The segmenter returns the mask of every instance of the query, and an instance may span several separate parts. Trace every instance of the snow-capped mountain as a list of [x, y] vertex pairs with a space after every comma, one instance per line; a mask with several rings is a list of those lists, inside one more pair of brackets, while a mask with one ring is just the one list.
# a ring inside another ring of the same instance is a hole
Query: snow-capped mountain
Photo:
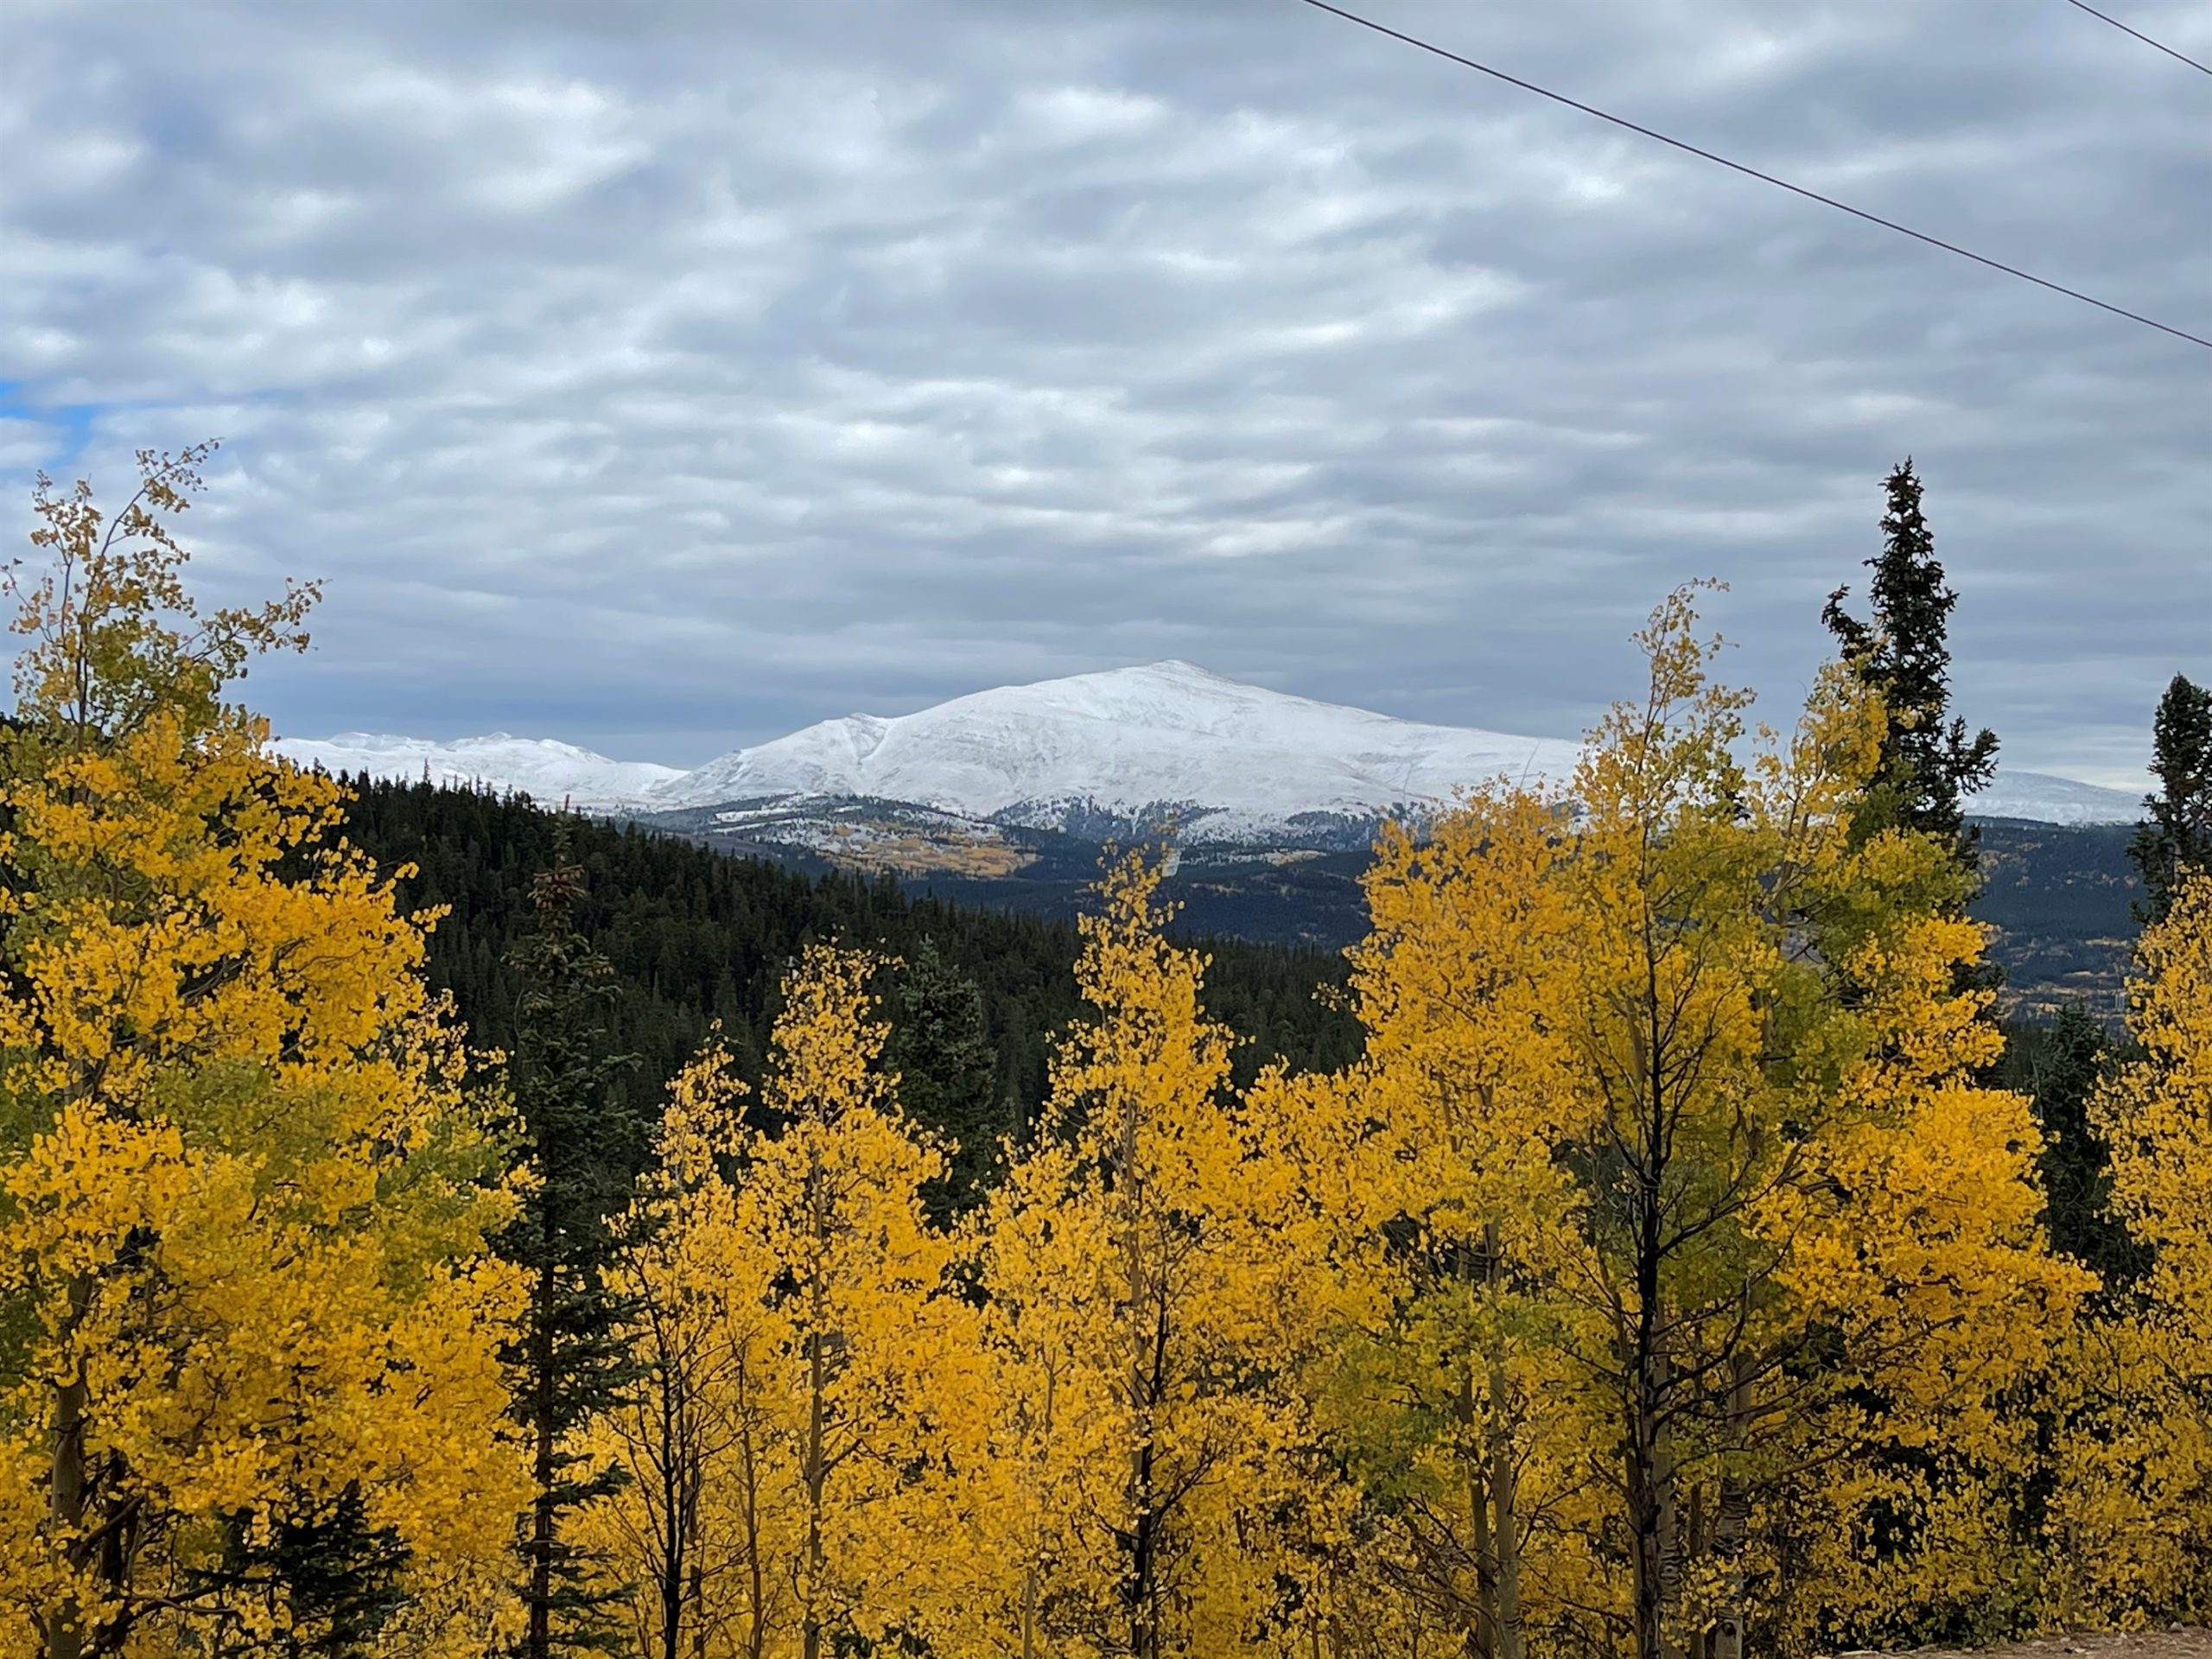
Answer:
[[1412, 722], [1242, 684], [1185, 662], [1173, 661], [974, 693], [899, 718], [848, 715], [721, 758], [652, 791], [668, 807], [700, 807], [791, 797], [860, 797], [907, 802], [981, 820], [1062, 829], [1084, 818], [1173, 809], [1185, 835], [1242, 841], [1275, 833], [1302, 813], [1368, 817], [1403, 804], [1442, 801], [1458, 787], [1503, 774], [1516, 778], [1561, 777], [1574, 763], [1574, 743]]
[[[1576, 742], [1414, 722], [1236, 683], [1185, 662], [1171, 661], [977, 692], [899, 717], [849, 715], [721, 757], [692, 771], [613, 760], [563, 743], [500, 735], [442, 742], [351, 733], [327, 740], [283, 740], [271, 747], [293, 760], [332, 770], [481, 785], [595, 810], [702, 815], [715, 808], [734, 823], [765, 806], [784, 824], [856, 799], [900, 803], [980, 825], [1056, 829], [1082, 834], [1173, 818], [1186, 840], [1251, 843], [1292, 838], [1317, 822], [1354, 823], [1447, 800], [1455, 790], [1495, 778], [1563, 782], [1575, 764]], [[1977, 815], [2069, 824], [2132, 822], [2140, 814], [2138, 797], [2043, 773], [2005, 771], [1968, 808]]]
[[441, 785], [486, 787], [499, 793], [520, 791], [551, 806], [566, 799], [580, 809], [607, 810], [639, 804], [653, 787], [683, 777], [680, 769], [646, 763], [620, 761], [569, 744], [548, 740], [519, 738], [503, 733], [442, 742], [385, 734], [346, 732], [327, 739], [279, 739], [269, 745], [273, 752], [303, 766], [403, 781], [427, 779]]
[[1988, 787], [1967, 800], [1967, 811], [1975, 816], [1990, 818], [2008, 818], [2066, 825], [2133, 823], [2144, 817], [2143, 795], [2088, 784], [2055, 775], [2000, 767]]

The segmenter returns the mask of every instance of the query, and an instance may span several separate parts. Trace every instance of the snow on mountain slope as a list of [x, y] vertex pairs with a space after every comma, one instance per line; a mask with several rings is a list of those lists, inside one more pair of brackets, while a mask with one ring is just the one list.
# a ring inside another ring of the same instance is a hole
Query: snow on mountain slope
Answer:
[[1577, 753], [1574, 743], [1411, 722], [1237, 683], [1184, 662], [1173, 661], [976, 693], [899, 718], [848, 715], [721, 758], [652, 791], [667, 806], [704, 806], [785, 796], [866, 796], [919, 804], [979, 818], [1057, 826], [1071, 809], [1195, 805], [1184, 822], [1191, 831], [1236, 840], [1262, 834], [1302, 812], [1370, 815], [1404, 804], [1442, 801], [1456, 788], [1494, 777], [1564, 778]]
[[521, 791], [550, 806], [568, 799], [579, 807], [624, 807], [643, 799], [651, 789], [683, 776], [678, 769], [646, 763], [620, 761], [566, 743], [497, 734], [444, 742], [383, 734], [346, 733], [327, 739], [280, 739], [269, 745], [271, 751], [302, 766], [403, 781], [423, 779], [444, 785], [487, 787], [499, 793]]
[[2082, 825], [2136, 823], [2144, 816], [2142, 797], [2049, 774], [1999, 768], [1989, 787], [1965, 802], [1968, 813], [1990, 818], [2013, 818], [2063, 825]]
[[[673, 810], [777, 802], [784, 817], [812, 803], [869, 798], [921, 805], [970, 820], [1072, 830], [1172, 806], [1191, 839], [1253, 842], [1284, 836], [1302, 813], [1364, 819], [1395, 808], [1444, 802], [1458, 789], [1497, 777], [1564, 784], [1575, 764], [1577, 743], [1412, 722], [1236, 683], [1185, 662], [1172, 661], [977, 692], [899, 718], [847, 715], [721, 757], [693, 772], [616, 760], [563, 743], [501, 734], [445, 742], [359, 734], [273, 743], [276, 752], [328, 770], [485, 786], [598, 810]], [[2128, 823], [2140, 816], [2135, 796], [2037, 772], [2000, 771], [1991, 788], [1967, 804], [1974, 814], [2063, 824]]]

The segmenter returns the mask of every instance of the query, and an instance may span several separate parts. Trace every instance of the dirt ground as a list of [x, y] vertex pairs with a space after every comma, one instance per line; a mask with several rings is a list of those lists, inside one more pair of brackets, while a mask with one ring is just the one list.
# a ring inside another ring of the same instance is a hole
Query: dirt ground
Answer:
[[[1889, 1656], [1886, 1659], [2073, 1659], [2084, 1655], [2089, 1659], [2212, 1659], [2212, 1629], [2178, 1628], [2130, 1633], [2050, 1636], [1968, 1653], [1947, 1649], [1920, 1649], [1909, 1656]], [[1872, 1659], [1871, 1655], [1850, 1654], [1836, 1656], [1836, 1659]]]

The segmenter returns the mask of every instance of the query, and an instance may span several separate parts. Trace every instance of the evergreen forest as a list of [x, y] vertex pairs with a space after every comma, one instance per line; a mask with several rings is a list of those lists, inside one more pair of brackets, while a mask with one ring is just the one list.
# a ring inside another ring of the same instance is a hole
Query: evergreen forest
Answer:
[[[608, 960], [617, 989], [607, 1021], [613, 1048], [637, 1059], [615, 1088], [628, 1108], [650, 1112], [715, 1025], [741, 1077], [759, 1082], [785, 972], [810, 943], [867, 950], [882, 963], [874, 987], [889, 1010], [899, 1071], [987, 1108], [984, 1117], [927, 1126], [986, 1144], [1027, 1126], [1046, 1096], [1052, 1043], [1082, 1008], [1073, 975], [1079, 940], [1072, 923], [906, 894], [892, 877], [798, 871], [632, 827], [547, 811], [523, 798], [363, 778], [346, 779], [344, 835], [387, 868], [412, 868], [396, 890], [404, 910], [442, 912], [429, 936], [427, 970], [432, 984], [452, 992], [473, 1039], [495, 1050], [509, 1047], [524, 976], [512, 954], [531, 918], [531, 883], [562, 848], [581, 873], [575, 922]], [[1276, 1059], [1306, 1069], [1343, 1065], [1359, 1051], [1357, 1022], [1327, 994], [1345, 983], [1342, 957], [1317, 949], [1216, 938], [1198, 944], [1209, 959], [1208, 1008], [1242, 1038], [1233, 1062], [1240, 1083]]]

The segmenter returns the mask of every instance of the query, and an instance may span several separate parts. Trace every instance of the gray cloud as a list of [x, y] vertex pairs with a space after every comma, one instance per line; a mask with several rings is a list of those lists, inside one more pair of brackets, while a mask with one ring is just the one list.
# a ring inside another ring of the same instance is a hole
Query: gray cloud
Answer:
[[[315, 655], [264, 670], [257, 691], [283, 729], [528, 730], [676, 762], [855, 708], [895, 714], [982, 684], [1177, 654], [1260, 682], [1427, 719], [1566, 733], [1628, 687], [1627, 629], [1676, 581], [1720, 575], [1735, 673], [1787, 700], [1810, 677], [1820, 600], [1873, 548], [1881, 473], [1913, 452], [1956, 585], [1959, 696], [2020, 763], [2125, 782], [2141, 764], [2150, 701], [2175, 669], [2212, 676], [2202, 456], [2212, 424], [2205, 355], [1702, 166], [1282, 0], [822, 0], [804, 7], [423, 0], [343, 10], [96, 2], [10, 7], [1, 24], [0, 485], [42, 465], [118, 483], [132, 446], [231, 440], [195, 531], [206, 582], [227, 594], [296, 573], [329, 579]], [[1371, 0], [1382, 20], [2188, 327], [2212, 326], [2212, 171], [2202, 79], [2053, 0], [1927, 5], [1596, 0], [1475, 11], [1440, 0]], [[2184, 48], [2212, 49], [2201, 8], [2144, 0], [2128, 16]]]

